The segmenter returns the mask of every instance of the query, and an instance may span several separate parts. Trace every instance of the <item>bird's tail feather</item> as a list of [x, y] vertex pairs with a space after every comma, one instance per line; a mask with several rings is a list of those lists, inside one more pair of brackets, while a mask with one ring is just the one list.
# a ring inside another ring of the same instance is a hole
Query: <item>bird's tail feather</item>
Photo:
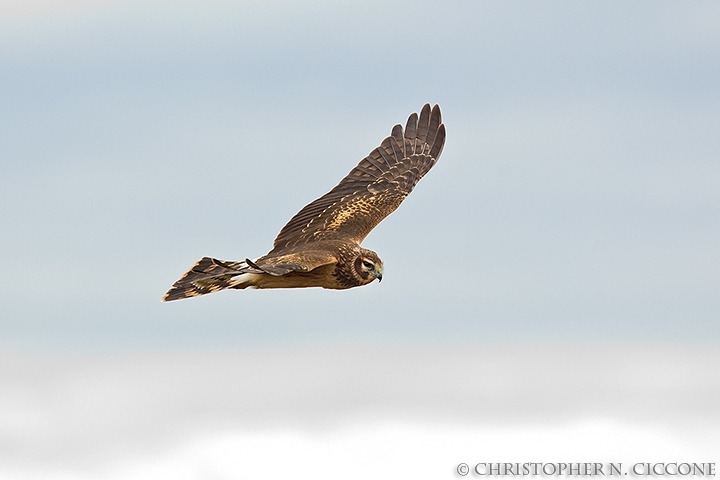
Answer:
[[262, 273], [245, 261], [239, 262], [224, 261], [208, 257], [203, 257], [178, 280], [172, 286], [164, 296], [162, 301], [169, 301], [198, 296], [229, 288], [244, 289], [250, 284], [243, 282], [244, 277], [252, 277], [243, 274]]

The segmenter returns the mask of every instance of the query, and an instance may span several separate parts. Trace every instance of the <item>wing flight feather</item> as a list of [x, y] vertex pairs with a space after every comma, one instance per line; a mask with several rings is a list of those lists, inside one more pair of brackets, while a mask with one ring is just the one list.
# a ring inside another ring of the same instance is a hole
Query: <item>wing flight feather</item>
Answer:
[[324, 265], [334, 264], [339, 260], [332, 252], [325, 250], [302, 250], [280, 255], [268, 255], [257, 260], [258, 267], [264, 272], [277, 276], [284, 275], [291, 272], [308, 272]]

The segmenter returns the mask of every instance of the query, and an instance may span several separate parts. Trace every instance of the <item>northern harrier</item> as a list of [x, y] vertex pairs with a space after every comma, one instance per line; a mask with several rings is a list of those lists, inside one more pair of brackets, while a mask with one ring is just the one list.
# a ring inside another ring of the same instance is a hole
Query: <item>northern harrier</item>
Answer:
[[443, 148], [445, 137], [439, 106], [425, 104], [419, 116], [415, 113], [409, 116], [404, 132], [401, 125], [396, 125], [389, 136], [365, 158], [331, 191], [301, 209], [281, 230], [274, 242], [273, 248], [268, 254], [253, 261], [224, 261], [206, 257], [202, 258], [173, 285], [162, 299], [168, 301], [201, 295], [225, 289], [321, 287], [331, 289], [345, 289], [368, 284], [377, 279], [381, 282], [383, 267], [382, 261], [375, 252], [362, 248], [360, 244], [373, 228], [397, 208], [418, 182], [435, 164]]

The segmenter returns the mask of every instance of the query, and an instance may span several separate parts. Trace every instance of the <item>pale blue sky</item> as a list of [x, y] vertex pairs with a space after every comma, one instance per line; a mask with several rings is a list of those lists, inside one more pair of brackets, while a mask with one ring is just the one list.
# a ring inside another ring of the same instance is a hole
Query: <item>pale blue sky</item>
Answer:
[[[18, 351], [123, 351], [369, 341], [387, 343], [558, 341], [717, 341], [720, 336], [720, 135], [720, 7], [714, 2], [542, 2], [350, 2], [288, 2], [81, 3], [54, 10], [37, 1], [38, 14], [6, 12], [0, 16], [0, 263], [0, 345]], [[384, 282], [345, 292], [313, 290], [227, 292], [170, 304], [158, 301], [169, 285], [201, 255], [238, 260], [267, 253], [278, 230], [300, 207], [329, 190], [370, 150], [425, 102], [441, 104], [449, 137], [440, 162], [399, 209], [373, 232], [363, 245], [378, 252], [387, 267]]]

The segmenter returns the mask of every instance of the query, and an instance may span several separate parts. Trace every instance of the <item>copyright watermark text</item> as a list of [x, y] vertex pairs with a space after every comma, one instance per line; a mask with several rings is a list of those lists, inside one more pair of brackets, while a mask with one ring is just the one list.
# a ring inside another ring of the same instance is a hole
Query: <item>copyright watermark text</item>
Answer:
[[699, 463], [679, 462], [657, 463], [643, 462], [624, 465], [620, 463], [501, 463], [482, 462], [473, 464], [460, 463], [455, 470], [461, 476], [471, 475], [484, 477], [489, 476], [625, 476], [629, 475], [637, 477], [646, 476], [686, 476], [715, 477], [716, 472], [715, 463]]

